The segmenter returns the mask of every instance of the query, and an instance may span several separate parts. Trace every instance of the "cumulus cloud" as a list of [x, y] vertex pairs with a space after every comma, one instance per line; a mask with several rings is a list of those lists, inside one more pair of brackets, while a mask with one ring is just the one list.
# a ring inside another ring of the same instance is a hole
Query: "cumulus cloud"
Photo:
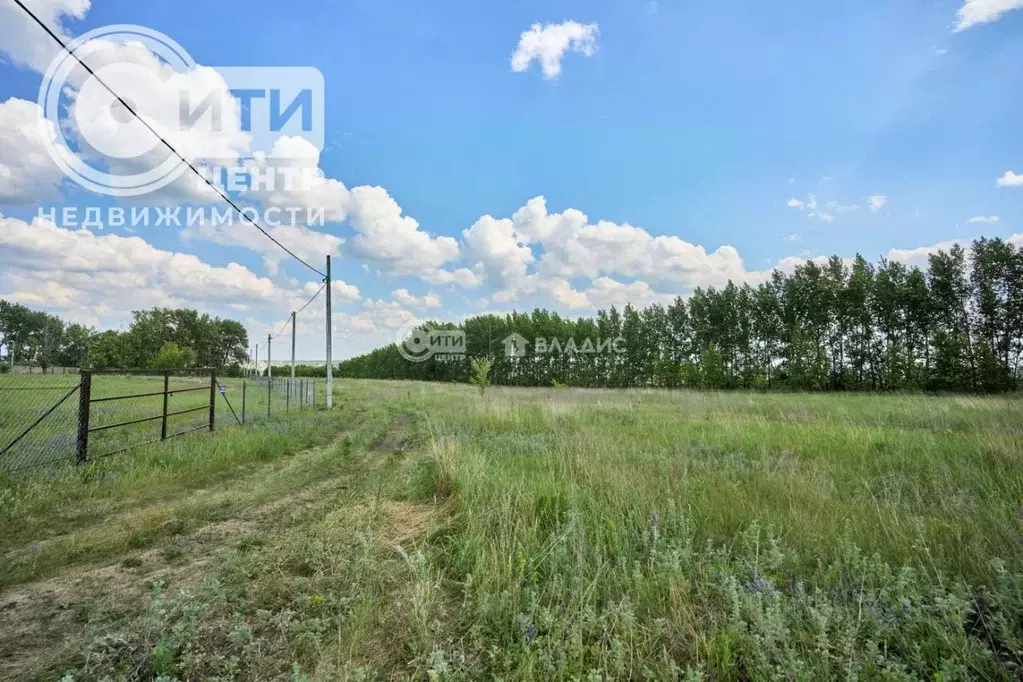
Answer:
[[527, 238], [517, 233], [513, 219], [496, 219], [489, 215], [484, 215], [468, 229], [462, 232], [468, 256], [473, 259], [486, 281], [497, 289], [520, 289], [527, 281], [527, 268], [535, 259], [532, 251], [524, 242]]
[[405, 288], [401, 288], [392, 292], [393, 298], [400, 304], [404, 306], [423, 308], [439, 308], [441, 305], [441, 299], [436, 294], [428, 294], [422, 297], [417, 297], [412, 294]]
[[460, 249], [456, 239], [445, 236], [435, 237], [419, 229], [419, 222], [410, 216], [404, 215], [400, 206], [383, 187], [360, 186], [351, 190], [350, 221], [357, 234], [351, 241], [351, 252], [356, 256], [376, 265], [389, 274], [422, 275], [436, 270], [458, 258]]
[[[360, 289], [356, 286], [345, 282], [341, 280], [332, 279], [332, 285], [331, 289], [332, 295], [332, 301], [352, 302], [361, 300]], [[316, 283], [307, 283], [306, 290], [311, 296], [320, 287]]]
[[[184, 240], [203, 240], [227, 246], [241, 246], [262, 255], [267, 272], [272, 275], [278, 274], [281, 260], [291, 258], [275, 244], [238, 216], [233, 215], [230, 223], [217, 223], [207, 220], [183, 229], [180, 234]], [[319, 231], [300, 225], [281, 224], [273, 227], [262, 226], [270, 235], [308, 263], [322, 270], [326, 255], [339, 256], [344, 239], [328, 233]]]
[[[257, 154], [247, 167], [259, 174], [275, 176], [272, 188], [264, 181], [243, 194], [245, 198], [265, 206], [283, 209], [278, 218], [288, 221], [299, 208], [298, 221], [319, 215], [326, 222], [347, 222], [356, 234], [348, 240], [303, 225], [289, 224], [266, 229], [305, 260], [317, 264], [325, 254], [337, 255], [340, 251], [387, 275], [412, 275], [432, 284], [453, 284], [466, 288], [478, 287], [479, 278], [467, 268], [444, 269], [460, 257], [459, 242], [452, 237], [432, 235], [422, 230], [414, 218], [405, 214], [398, 202], [381, 186], [346, 187], [340, 180], [327, 177], [319, 167], [319, 152], [310, 142], [298, 137], [284, 137], [277, 140], [271, 153], [266, 156]], [[283, 255], [277, 247], [247, 224], [237, 221], [228, 226], [204, 224], [186, 231], [186, 236], [245, 247], [264, 254], [271, 272], [276, 272], [276, 264]]]
[[375, 331], [396, 331], [409, 322], [416, 322], [421, 321], [415, 314], [409, 311], [398, 302], [369, 299], [363, 303], [361, 311], [347, 315], [343, 319], [347, 320], [351, 327], [364, 332]]
[[629, 283], [625, 283], [609, 277], [600, 277], [592, 281], [587, 289], [580, 291], [573, 288], [564, 280], [556, 281], [551, 287], [550, 292], [555, 301], [570, 309], [606, 309], [612, 306], [620, 308], [627, 304], [631, 304], [636, 307], [643, 307], [658, 302], [666, 303], [673, 299], [675, 295], [656, 293], [648, 283], [638, 280]]
[[[268, 156], [258, 152], [246, 165], [259, 179], [244, 195], [267, 206], [273, 206], [285, 209], [298, 208], [322, 213], [323, 220], [330, 222], [341, 222], [347, 217], [352, 198], [350, 192], [341, 181], [326, 176], [319, 166], [320, 152], [312, 143], [302, 137], [284, 136], [276, 140]], [[309, 217], [309, 213], [302, 213], [302, 219]]]
[[995, 21], [1010, 11], [1023, 8], [1023, 0], [964, 0], [964, 4], [958, 9], [955, 31], [959, 32], [975, 26]]
[[545, 79], [555, 79], [562, 71], [562, 60], [566, 52], [579, 53], [587, 57], [592, 56], [597, 48], [599, 32], [597, 24], [583, 24], [573, 21], [566, 21], [560, 24], [533, 24], [530, 29], [522, 33], [517, 47], [511, 58], [511, 67], [514, 72], [525, 72], [534, 60], [539, 62]]
[[[699, 286], [723, 286], [728, 279], [743, 280], [747, 273], [739, 253], [731, 246], [723, 246], [711, 251], [675, 236], [655, 236], [638, 227], [606, 221], [591, 222], [580, 210], [568, 209], [560, 213], [548, 213], [545, 197], [540, 196], [530, 200], [507, 220], [485, 216], [464, 232], [467, 256], [474, 260], [473, 270], [495, 290], [494, 300], [508, 301], [523, 293], [543, 291], [572, 307], [589, 306], [589, 293], [575, 290], [567, 284], [578, 277], [594, 281], [602, 277], [615, 277], [655, 283], [667, 283], [687, 289]], [[542, 252], [538, 259], [534, 247]], [[639, 293], [634, 287], [629, 293]]]
[[[23, 11], [12, 2], [6, 0], [0, 3], [0, 43], [2, 50], [17, 64], [28, 67], [40, 72], [44, 71], [60, 50], [59, 46]], [[66, 43], [71, 40], [64, 26], [66, 21], [83, 19], [90, 8], [90, 0], [35, 0], [30, 6], [35, 14]]]
[[1000, 216], [975, 216], [968, 219], [967, 222], [973, 224], [997, 224], [1000, 220]]
[[64, 173], [53, 163], [48, 153], [45, 135], [54, 133], [54, 125], [45, 119], [38, 104], [16, 98], [11, 98], [0, 104], [0, 205], [30, 204], [60, 198], [58, 189]]
[[37, 218], [30, 224], [18, 219], [0, 216], [0, 265], [6, 298], [79, 314], [85, 309], [93, 319], [112, 314], [126, 314], [129, 309], [156, 306], [251, 304], [273, 306], [283, 305], [299, 292], [279, 290], [269, 279], [260, 277], [241, 265], [212, 266], [194, 255], [157, 249], [139, 237], [124, 237], [112, 234], [98, 235], [86, 230], [73, 231], [59, 227], [49, 220]]
[[957, 244], [965, 247], [969, 245], [964, 241], [959, 239], [940, 242], [932, 245], [912, 248], [894, 248], [889, 250], [885, 256], [887, 260], [900, 262], [907, 265], [925, 268], [928, 266], [928, 256], [939, 251], [947, 251]]
[[868, 205], [871, 211], [876, 212], [878, 211], [886, 205], [888, 200], [885, 195], [873, 195], [868, 198]]
[[1003, 175], [996, 180], [996, 187], [1002, 188], [1007, 187], [1018, 187], [1023, 186], [1023, 174], [1018, 174], [1008, 169]]

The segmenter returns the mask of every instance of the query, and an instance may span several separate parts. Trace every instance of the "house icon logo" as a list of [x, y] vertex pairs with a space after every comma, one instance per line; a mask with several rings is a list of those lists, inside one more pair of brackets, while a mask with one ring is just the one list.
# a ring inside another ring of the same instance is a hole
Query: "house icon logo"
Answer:
[[510, 358], [521, 358], [526, 356], [526, 348], [528, 341], [525, 337], [518, 333], [513, 333], [504, 339], [502, 343], [503, 344], [505, 357]]

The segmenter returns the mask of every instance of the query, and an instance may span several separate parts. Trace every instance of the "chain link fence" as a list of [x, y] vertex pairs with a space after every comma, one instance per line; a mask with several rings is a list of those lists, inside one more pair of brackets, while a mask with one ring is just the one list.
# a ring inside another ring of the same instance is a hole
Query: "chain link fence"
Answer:
[[180, 435], [227, 426], [253, 424], [320, 407], [325, 405], [325, 380], [254, 377], [242, 379], [220, 378], [209, 370], [116, 370], [112, 371], [84, 371], [79, 375], [0, 375], [0, 475], [30, 468], [82, 463], [157, 444]]
[[314, 409], [325, 406], [325, 380], [312, 378], [284, 378], [260, 376], [254, 376], [243, 379], [226, 379], [221, 381], [222, 391], [232, 406], [239, 422], [245, 424], [260, 422], [269, 418], [280, 417], [302, 410]]
[[78, 375], [52, 375], [0, 374], [0, 471], [13, 471], [31, 467], [46, 466], [64, 459], [74, 461], [79, 405], [77, 393], [80, 381]]

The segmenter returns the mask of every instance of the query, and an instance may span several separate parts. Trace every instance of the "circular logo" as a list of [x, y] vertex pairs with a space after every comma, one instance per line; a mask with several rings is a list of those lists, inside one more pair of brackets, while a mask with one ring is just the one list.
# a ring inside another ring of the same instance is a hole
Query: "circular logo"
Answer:
[[403, 358], [412, 362], [421, 362], [429, 359], [435, 353], [429, 341], [429, 329], [425, 327], [419, 322], [411, 321], [402, 326], [396, 334], [396, 344], [399, 353]]
[[[72, 41], [50, 64], [41, 83], [38, 100], [45, 120], [41, 122], [49, 154], [58, 167], [79, 185], [97, 193], [121, 197], [142, 195], [164, 187], [179, 177], [188, 166], [162, 142], [154, 130], [166, 139], [181, 131], [177, 77], [196, 68], [196, 63], [178, 43], [157, 31], [134, 25], [112, 25], [93, 30]], [[74, 146], [68, 138], [68, 131], [75, 131]], [[79, 60], [88, 65], [92, 73], [81, 66]]]

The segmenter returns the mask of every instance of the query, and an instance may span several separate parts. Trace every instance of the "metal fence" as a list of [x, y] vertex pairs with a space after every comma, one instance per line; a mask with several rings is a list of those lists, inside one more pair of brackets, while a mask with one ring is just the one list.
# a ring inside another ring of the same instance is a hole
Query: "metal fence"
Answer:
[[0, 375], [0, 474], [32, 467], [79, 464], [160, 443], [190, 433], [215, 430], [220, 425], [243, 425], [278, 418], [323, 404], [323, 380], [257, 377], [245, 379], [219, 378], [212, 370], [135, 370], [83, 371], [77, 375]]

